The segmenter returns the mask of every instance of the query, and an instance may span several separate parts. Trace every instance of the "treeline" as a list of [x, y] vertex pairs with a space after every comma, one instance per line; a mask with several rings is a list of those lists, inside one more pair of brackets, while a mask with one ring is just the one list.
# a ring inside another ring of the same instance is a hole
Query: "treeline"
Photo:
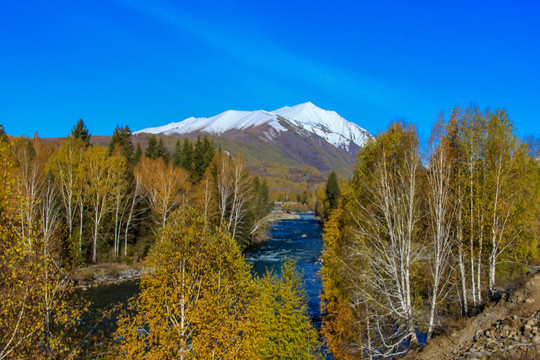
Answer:
[[344, 190], [338, 207], [331, 212], [325, 224], [323, 267], [323, 318], [322, 333], [328, 348], [336, 359], [388, 358], [404, 354], [412, 344], [418, 343], [420, 333], [429, 339], [445, 319], [473, 314], [498, 293], [497, 282], [524, 273], [527, 262], [538, 258], [539, 211], [540, 197], [539, 164], [516, 133], [505, 110], [482, 110], [475, 106], [454, 108], [447, 119], [442, 114], [433, 128], [426, 158], [421, 157], [419, 141], [414, 126], [397, 122], [391, 124], [387, 130], [368, 142], [358, 155], [354, 177], [349, 188]]
[[144, 154], [139, 145], [134, 149], [131, 132], [127, 126], [115, 129], [108, 148], [90, 143], [91, 135], [80, 120], [67, 138], [60, 142], [43, 143], [39, 138], [6, 138], [10, 152], [5, 155], [13, 165], [10, 173], [17, 178], [16, 192], [23, 201], [18, 210], [21, 214], [20, 235], [24, 241], [36, 223], [47, 223], [49, 233], [65, 231], [63, 257], [75, 259], [78, 263], [116, 260], [121, 257], [144, 256], [157, 230], [165, 225], [169, 216], [175, 209], [191, 204], [197, 204], [212, 224], [226, 224], [242, 248], [246, 246], [264, 231], [264, 217], [271, 210], [267, 184], [250, 175], [242, 158], [232, 158], [221, 151], [217, 151], [207, 138], [193, 142], [186, 140], [170, 154], [161, 140], [151, 136]]
[[[297, 359], [314, 359], [320, 356], [318, 336], [311, 324], [299, 274], [293, 261], [283, 263], [280, 277], [270, 273], [260, 279], [254, 279], [242, 254], [242, 249], [264, 226], [263, 218], [269, 210], [269, 199], [265, 183], [249, 175], [242, 159], [232, 158], [203, 139], [192, 143], [193, 153], [204, 147], [206, 156], [202, 176], [197, 175], [198, 156], [193, 156], [188, 169], [175, 166], [174, 155], [167, 160], [158, 139], [144, 152], [133, 148], [128, 127], [115, 129], [110, 148], [90, 144], [91, 136], [80, 121], [69, 137], [60, 144], [42, 142], [36, 137], [32, 139], [8, 137], [0, 127], [0, 359], [24, 358], [47, 359], [103, 358], [260, 359], [292, 358]], [[90, 305], [74, 297], [72, 277], [75, 259], [92, 261], [129, 254], [135, 240], [146, 232], [151, 242], [149, 254], [145, 261], [148, 272], [141, 281], [141, 293], [131, 302], [132, 310], [121, 315], [117, 334], [110, 338], [102, 338], [91, 324], [93, 332], [81, 321]]]

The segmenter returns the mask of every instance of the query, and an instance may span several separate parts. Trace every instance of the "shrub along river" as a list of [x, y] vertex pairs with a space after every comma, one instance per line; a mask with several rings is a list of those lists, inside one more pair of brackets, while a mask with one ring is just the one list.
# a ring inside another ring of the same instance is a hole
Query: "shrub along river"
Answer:
[[[323, 247], [321, 226], [312, 214], [303, 214], [300, 219], [282, 220], [272, 223], [270, 229], [270, 237], [267, 241], [250, 247], [245, 253], [246, 261], [251, 264], [253, 273], [258, 276], [263, 276], [268, 268], [275, 273], [280, 274], [281, 261], [287, 257], [297, 260], [297, 267], [303, 274], [303, 282], [307, 297], [309, 313], [315, 326], [319, 328], [321, 323], [321, 319], [319, 294], [323, 288], [319, 275], [321, 251]], [[96, 287], [80, 293], [83, 297], [93, 303], [90, 309], [95, 312], [100, 309], [105, 309], [117, 304], [127, 304], [129, 298], [135, 295], [139, 290], [138, 282], [131, 281], [120, 284]], [[106, 333], [113, 333], [115, 326], [111, 320], [98, 326]]]

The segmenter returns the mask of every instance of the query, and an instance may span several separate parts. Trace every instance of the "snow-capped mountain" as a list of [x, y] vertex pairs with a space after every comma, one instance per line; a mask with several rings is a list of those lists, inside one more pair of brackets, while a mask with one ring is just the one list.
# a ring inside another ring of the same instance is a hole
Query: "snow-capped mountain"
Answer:
[[258, 132], [260, 138], [266, 141], [272, 141], [290, 131], [305, 135], [315, 135], [328, 143], [353, 155], [364, 143], [371, 136], [369, 132], [355, 124], [346, 120], [334, 111], [330, 111], [319, 108], [310, 102], [290, 107], [284, 107], [270, 112], [262, 110], [250, 111], [243, 111], [229, 110], [215, 116], [207, 118], [199, 118], [191, 117], [179, 122], [174, 122], [163, 126], [148, 128], [135, 132], [135, 134], [141, 133], [160, 134], [174, 136], [183, 136], [196, 133], [204, 133], [216, 136], [221, 136], [227, 133], [241, 130], [253, 132], [258, 128], [262, 130]]

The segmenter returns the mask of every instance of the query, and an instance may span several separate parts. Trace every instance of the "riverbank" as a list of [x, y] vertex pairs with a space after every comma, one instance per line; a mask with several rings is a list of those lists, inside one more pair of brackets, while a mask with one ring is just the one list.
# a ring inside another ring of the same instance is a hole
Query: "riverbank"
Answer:
[[105, 263], [101, 264], [96, 264], [81, 268], [76, 271], [73, 278], [74, 279], [75, 287], [84, 291], [89, 288], [107, 285], [119, 284], [125, 282], [138, 280], [148, 271], [140, 264], [134, 264], [130, 265], [122, 263]]
[[[131, 264], [119, 263], [104, 263], [87, 266], [76, 270], [73, 278], [75, 287], [84, 291], [90, 288], [118, 284], [131, 281], [139, 280], [148, 270], [143, 267], [142, 263]], [[302, 219], [302, 215], [314, 213], [292, 213], [285, 211], [274, 211], [265, 218], [270, 223], [274, 223], [283, 220], [297, 220]], [[265, 237], [259, 241], [255, 242], [252, 246], [268, 241], [269, 237]]]
[[266, 218], [268, 222], [275, 222], [280, 220], [284, 220], [301, 219], [300, 215], [291, 213], [284, 211], [272, 211]]
[[432, 339], [422, 348], [408, 354], [405, 359], [418, 359], [423, 360], [436, 359], [540, 359], [540, 274], [537, 270], [533, 273], [529, 274], [522, 285], [511, 288], [502, 293], [499, 301], [488, 305], [480, 314], [466, 320], [464, 324], [458, 328], [447, 327], [444, 333]]
[[291, 212], [279, 210], [274, 210], [265, 218], [270, 222], [275, 222], [281, 220], [297, 220], [302, 218], [302, 215], [314, 215], [313, 219], [316, 220], [320, 220], [320, 219], [317, 215], [316, 217], [314, 212]]

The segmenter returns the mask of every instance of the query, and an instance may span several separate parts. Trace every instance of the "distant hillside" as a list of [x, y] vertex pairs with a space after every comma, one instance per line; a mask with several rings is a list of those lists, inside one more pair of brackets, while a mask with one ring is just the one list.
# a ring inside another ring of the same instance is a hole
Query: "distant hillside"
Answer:
[[[244, 156], [252, 167], [259, 167], [265, 162], [277, 163], [283, 166], [298, 168], [313, 168], [324, 174], [335, 169], [342, 177], [351, 177], [357, 151], [371, 135], [365, 130], [341, 117], [335, 112], [321, 109], [310, 102], [290, 107], [286, 107], [270, 112], [261, 110], [255, 111], [238, 111], [230, 110], [210, 118], [196, 118], [192, 117], [177, 123], [171, 123], [160, 127], [148, 128], [135, 132], [138, 137], [146, 137], [150, 134], [158, 134], [164, 136], [193, 139], [202, 135], [207, 135], [216, 143], [231, 154]], [[174, 142], [167, 141], [171, 147]]]

